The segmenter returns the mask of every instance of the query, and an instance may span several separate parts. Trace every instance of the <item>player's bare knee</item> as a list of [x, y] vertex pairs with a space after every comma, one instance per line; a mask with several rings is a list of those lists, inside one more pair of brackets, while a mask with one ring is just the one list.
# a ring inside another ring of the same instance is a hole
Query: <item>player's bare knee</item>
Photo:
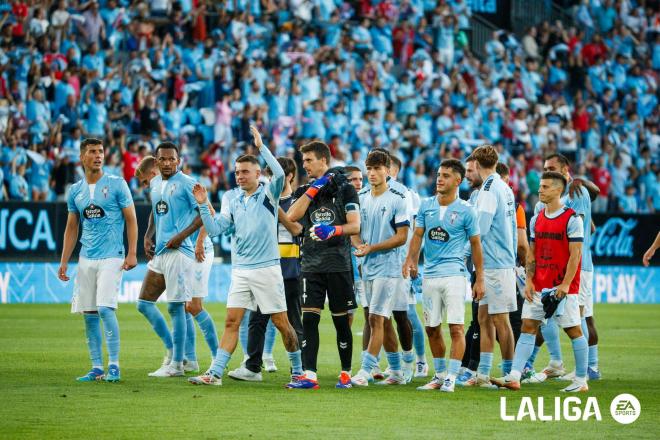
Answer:
[[186, 302], [186, 312], [192, 314], [193, 316], [197, 316], [203, 309], [201, 302], [195, 301], [188, 301], [190, 302]]
[[521, 330], [521, 332], [524, 333], [536, 335], [540, 323], [538, 321], [528, 320], [526, 319], [522, 321]]
[[434, 327], [427, 327], [429, 326], [425, 327], [426, 333], [430, 340], [441, 336], [441, 328], [440, 326]]
[[378, 327], [382, 327], [382, 325], [384, 321], [385, 320], [383, 316], [373, 314], [369, 314], [368, 322], [371, 328], [378, 326]]
[[452, 339], [464, 338], [464, 329], [462, 324], [451, 324], [449, 325], [450, 335]]

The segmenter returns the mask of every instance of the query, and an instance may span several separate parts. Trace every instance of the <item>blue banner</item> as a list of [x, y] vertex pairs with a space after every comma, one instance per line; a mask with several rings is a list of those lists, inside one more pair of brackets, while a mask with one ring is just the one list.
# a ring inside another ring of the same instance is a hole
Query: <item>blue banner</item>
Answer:
[[[70, 282], [61, 282], [57, 276], [58, 264], [37, 262], [33, 263], [23, 263], [0, 263], [0, 303], [67, 303], [71, 300], [76, 270], [76, 264], [69, 265]], [[640, 266], [597, 266], [595, 269], [593, 287], [594, 301], [598, 303], [660, 303], [657, 290], [660, 285], [660, 268], [656, 267], [645, 268]], [[209, 295], [206, 301], [213, 302], [226, 302], [230, 281], [230, 264], [215, 263], [213, 267], [209, 284]], [[138, 298], [143, 278], [146, 272], [146, 264], [141, 264], [132, 270], [124, 273], [119, 301], [123, 303], [135, 302]]]

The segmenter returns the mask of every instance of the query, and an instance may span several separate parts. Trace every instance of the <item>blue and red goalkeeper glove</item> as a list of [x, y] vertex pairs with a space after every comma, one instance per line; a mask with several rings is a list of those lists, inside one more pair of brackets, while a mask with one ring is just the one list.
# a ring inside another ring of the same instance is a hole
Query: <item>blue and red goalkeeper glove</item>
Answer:
[[314, 199], [318, 193], [327, 183], [331, 181], [335, 174], [329, 173], [317, 179], [311, 183], [309, 188], [304, 194], [310, 198], [310, 200], [314, 200]]
[[321, 225], [317, 225], [310, 228], [310, 237], [316, 241], [324, 241], [329, 239], [333, 237], [342, 235], [343, 231], [342, 226]]

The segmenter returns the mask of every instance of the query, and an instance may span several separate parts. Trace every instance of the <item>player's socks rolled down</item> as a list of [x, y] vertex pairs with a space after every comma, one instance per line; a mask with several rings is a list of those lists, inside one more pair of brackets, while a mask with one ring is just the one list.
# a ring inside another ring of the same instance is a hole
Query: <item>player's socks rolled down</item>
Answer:
[[269, 321], [266, 330], [264, 342], [263, 357], [272, 357], [273, 349], [275, 344], [276, 336], [276, 329], [274, 325], [270, 319]]
[[[337, 338], [336, 340], [341, 364], [342, 371], [351, 371], [352, 357], [353, 339], [349, 321], [349, 314], [343, 314], [345, 315], [332, 316], [333, 322], [336, 330]], [[317, 325], [317, 332], [318, 330], [318, 323]]]
[[401, 353], [399, 352], [386, 352], [386, 355], [389, 366], [391, 371], [394, 372], [401, 372]]
[[562, 356], [560, 344], [559, 333], [559, 329], [555, 319], [551, 317], [552, 318], [547, 319], [546, 324], [541, 326], [541, 331], [548, 349], [551, 361], [562, 362]]
[[598, 345], [596, 344], [597, 345], [592, 345], [588, 347], [588, 366], [594, 369], [598, 369]]
[[197, 361], [196, 352], [196, 335], [193, 317], [191, 313], [186, 313], [186, 328], [185, 351], [185, 358], [189, 361]]
[[525, 364], [528, 360], [533, 363], [530, 358], [537, 356], [533, 353], [538, 351], [539, 347], [535, 347], [535, 340], [536, 338], [534, 334], [526, 333], [521, 333], [515, 348], [514, 358], [511, 371], [519, 374], [523, 371]]
[[98, 313], [103, 324], [108, 355], [109, 364], [118, 365], [119, 360], [120, 342], [120, 332], [115, 310], [112, 308], [102, 306], [98, 308]]
[[303, 334], [304, 338], [301, 345], [303, 360], [306, 370], [316, 372], [317, 368], [317, 361], [319, 346], [319, 330], [320, 314], [313, 312], [309, 312], [303, 311]]
[[173, 349], [172, 362], [179, 363], [183, 361], [186, 338], [186, 322], [185, 303], [181, 302], [170, 302], [168, 305], [168, 311], [171, 317], [173, 332], [172, 338], [173, 342]]
[[581, 328], [583, 335], [588, 342], [589, 339], [589, 332], [585, 317], [582, 317], [581, 320]]
[[218, 377], [222, 377], [224, 371], [228, 363], [231, 358], [231, 354], [221, 348], [219, 348], [211, 366], [209, 370], [213, 374]]
[[291, 364], [291, 372], [293, 376], [298, 376], [303, 375], [301, 350], [298, 350], [294, 352], [287, 352], [287, 354]]
[[415, 304], [409, 304], [408, 311], [408, 317], [411, 323], [412, 328], [413, 332], [413, 345], [415, 353], [417, 356], [418, 361], [425, 361], [425, 334], [424, 329], [422, 325], [416, 310]]
[[477, 369], [477, 373], [488, 376], [490, 375], [491, 367], [492, 369], [493, 353], [491, 352], [480, 352], [480, 361]]
[[216, 328], [214, 322], [209, 314], [206, 310], [203, 310], [194, 317], [201, 331], [210, 350], [213, 357], [215, 357], [217, 353], [219, 343], [218, 340]]
[[156, 333], [161, 339], [164, 344], [166, 349], [171, 350], [173, 346], [172, 336], [168, 327], [166, 320], [156, 305], [155, 302], [139, 299], [137, 303], [137, 308], [140, 313], [142, 313], [149, 322]]
[[403, 351], [402, 354], [402, 358], [403, 362], [408, 363], [413, 363], [415, 359], [415, 356], [412, 350], [408, 351]]
[[586, 338], [582, 336], [571, 340], [572, 347], [574, 352], [576, 369], [575, 374], [576, 378], [585, 379], [587, 374], [588, 360], [588, 344]]
[[444, 358], [433, 358], [433, 363], [436, 375], [446, 372], [447, 368], [446, 363], [446, 359]]
[[505, 360], [503, 358], [502, 363], [502, 370], [504, 375], [506, 375], [510, 373], [511, 371], [513, 360], [509, 359]]
[[461, 365], [461, 360], [451, 359], [450, 357], [449, 361], [448, 374], [453, 376], [454, 377], [458, 376]]
[[248, 328], [250, 317], [250, 311], [246, 310], [245, 312], [239, 328], [239, 339], [244, 356], [247, 356], [248, 332]]
[[[528, 360], [528, 363], [533, 366], [535, 362], [537, 356], [541, 348], [540, 346], [534, 346], [534, 347]], [[514, 367], [513, 367], [515, 370], [515, 356], [514, 359]]]
[[85, 313], [84, 316], [87, 342], [92, 366], [98, 368], [103, 369], [102, 346], [102, 337], [100, 325], [100, 319], [98, 313]]

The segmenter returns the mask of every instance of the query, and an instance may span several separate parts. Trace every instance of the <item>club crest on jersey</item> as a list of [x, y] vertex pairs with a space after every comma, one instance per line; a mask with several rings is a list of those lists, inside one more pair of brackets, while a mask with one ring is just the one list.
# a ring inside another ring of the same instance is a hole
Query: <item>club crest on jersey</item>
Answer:
[[319, 224], [330, 225], [334, 223], [335, 219], [335, 213], [330, 209], [325, 207], [321, 207], [311, 213], [311, 219], [313, 224]]
[[433, 241], [435, 241], [448, 242], [448, 241], [450, 237], [448, 232], [442, 228], [440, 227], [435, 227], [437, 228], [433, 228], [429, 229], [428, 234], [428, 238]]
[[459, 216], [458, 212], [454, 211], [452, 212], [451, 212], [449, 221], [452, 226], [458, 217]]
[[168, 205], [165, 201], [161, 200], [156, 205], [156, 214], [159, 215], [166, 215], [169, 209]]
[[84, 207], [83, 214], [84, 218], [88, 220], [97, 220], [105, 217], [105, 213], [103, 208], [92, 203], [85, 208]]
[[107, 199], [108, 193], [109, 193], [109, 189], [108, 186], [104, 186], [102, 190], [103, 197]]

